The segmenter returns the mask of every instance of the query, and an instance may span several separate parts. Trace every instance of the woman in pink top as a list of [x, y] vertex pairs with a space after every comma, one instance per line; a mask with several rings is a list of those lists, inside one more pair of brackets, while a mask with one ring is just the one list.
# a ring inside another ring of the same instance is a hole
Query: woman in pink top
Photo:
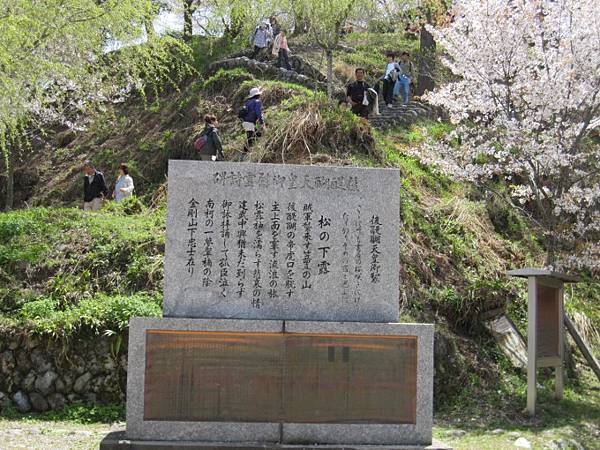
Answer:
[[289, 60], [289, 48], [285, 31], [282, 29], [275, 39], [272, 52], [273, 56], [278, 57], [278, 67], [284, 67], [288, 70], [292, 70]]

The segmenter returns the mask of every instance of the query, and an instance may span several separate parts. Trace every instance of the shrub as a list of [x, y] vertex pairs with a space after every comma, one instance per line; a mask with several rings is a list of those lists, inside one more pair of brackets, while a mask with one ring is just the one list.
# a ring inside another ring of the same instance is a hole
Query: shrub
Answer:
[[58, 302], [51, 299], [41, 299], [24, 305], [20, 313], [21, 325], [34, 333], [64, 338], [79, 332], [87, 332], [99, 333], [107, 330], [118, 331], [126, 329], [130, 317], [137, 316], [161, 316], [161, 300], [159, 296], [141, 293], [128, 296], [121, 295], [111, 296], [100, 294], [90, 298], [83, 299], [75, 305], [71, 305], [64, 309], [58, 309]]
[[220, 69], [213, 75], [204, 81], [203, 86], [204, 89], [212, 93], [220, 93], [224, 95], [228, 95], [236, 91], [237, 87], [245, 81], [254, 79], [253, 75], [244, 69], [242, 68], [229, 69], [231, 70]]

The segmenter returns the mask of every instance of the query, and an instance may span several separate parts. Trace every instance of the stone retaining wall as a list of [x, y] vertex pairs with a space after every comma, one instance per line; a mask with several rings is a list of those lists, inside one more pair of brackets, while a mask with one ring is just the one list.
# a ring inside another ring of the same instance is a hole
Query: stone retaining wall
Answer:
[[127, 340], [125, 335], [118, 337], [109, 337], [99, 336], [74, 338], [62, 342], [42, 340], [34, 337], [0, 335], [0, 411], [12, 406], [22, 412], [62, 409], [66, 404], [82, 401], [97, 403], [123, 402], [125, 398], [127, 358], [126, 346]]
[[[218, 61], [210, 65], [207, 70], [208, 74], [216, 73], [219, 69], [227, 70], [237, 68], [243, 68], [254, 75], [262, 78], [273, 79], [298, 84], [311, 89], [316, 89], [326, 91], [327, 87], [326, 82], [316, 80], [296, 71], [279, 68], [272, 64], [258, 61], [242, 56]], [[341, 89], [336, 86], [336, 91]]]
[[[291, 54], [289, 58], [289, 62], [294, 71], [299, 74], [304, 75], [311, 79], [321, 82], [326, 82], [328, 77], [304, 58], [295, 54]], [[272, 57], [267, 57], [264, 53], [258, 55], [254, 60], [276, 67], [277, 59]], [[246, 50], [228, 57], [231, 59], [236, 59], [241, 57], [245, 57], [250, 60], [251, 60], [252, 51]]]

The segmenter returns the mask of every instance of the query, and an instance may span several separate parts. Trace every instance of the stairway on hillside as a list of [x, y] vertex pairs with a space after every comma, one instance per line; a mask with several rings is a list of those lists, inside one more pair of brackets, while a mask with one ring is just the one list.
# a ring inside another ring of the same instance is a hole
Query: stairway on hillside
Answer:
[[406, 106], [397, 102], [390, 109], [384, 104], [380, 103], [379, 107], [380, 115], [371, 114], [369, 120], [373, 127], [381, 129], [387, 129], [396, 126], [409, 125], [421, 119], [426, 118], [435, 119], [437, 116], [435, 108], [428, 104], [416, 101], [410, 101]]
[[[243, 56], [237, 56], [212, 63], [207, 70], [207, 74], [215, 73], [220, 69], [230, 70], [237, 68], [243, 68], [255, 75], [299, 84], [308, 88], [324, 91], [328, 88], [323, 79], [326, 78], [307, 62], [299, 57], [296, 62], [302, 61], [302, 65], [298, 67], [299, 71], [282, 69], [270, 62], [259, 61]], [[439, 115], [436, 108], [428, 104], [418, 101], [410, 101], [406, 106], [397, 101], [390, 109], [381, 101], [379, 107], [380, 115], [371, 114], [369, 120], [373, 127], [381, 129], [386, 129], [396, 126], [407, 126], [424, 118], [436, 119]], [[335, 85], [335, 98], [344, 99], [344, 91], [341, 86]]]

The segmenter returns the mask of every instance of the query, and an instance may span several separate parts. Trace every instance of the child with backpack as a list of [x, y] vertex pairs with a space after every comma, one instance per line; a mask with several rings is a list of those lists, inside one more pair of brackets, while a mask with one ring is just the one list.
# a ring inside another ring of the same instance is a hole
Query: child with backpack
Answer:
[[246, 133], [246, 143], [243, 151], [248, 154], [256, 139], [260, 134], [257, 130], [257, 125], [260, 124], [263, 130], [266, 128], [262, 111], [261, 92], [259, 88], [256, 87], [251, 89], [245, 103], [239, 111], [238, 116], [241, 119], [243, 128]]
[[216, 116], [210, 114], [204, 115], [205, 127], [201, 134], [194, 143], [194, 148], [198, 153], [200, 161], [211, 161], [224, 160], [222, 145], [218, 130], [218, 122]]

